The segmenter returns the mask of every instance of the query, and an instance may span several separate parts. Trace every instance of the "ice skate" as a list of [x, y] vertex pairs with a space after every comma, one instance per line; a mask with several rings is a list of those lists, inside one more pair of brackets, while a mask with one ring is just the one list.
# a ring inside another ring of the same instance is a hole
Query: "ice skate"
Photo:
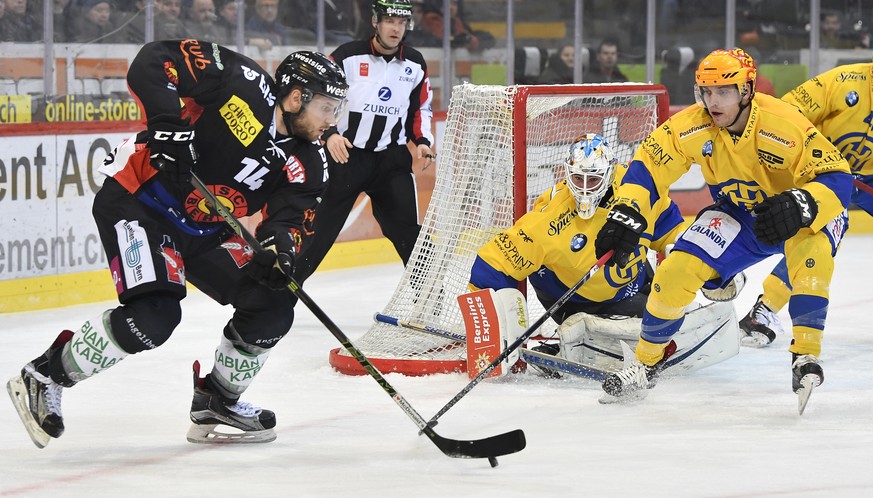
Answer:
[[[61, 401], [63, 386], [50, 378], [48, 366], [50, 357], [60, 352], [64, 344], [69, 341], [73, 334], [69, 331], [63, 331], [50, 348], [42, 355], [29, 362], [22, 368], [21, 373], [8, 381], [7, 390], [23, 424], [34, 444], [39, 448], [46, 447], [51, 438], [58, 438], [64, 433], [64, 426], [61, 408]], [[70, 380], [68, 387], [74, 385]]]
[[671, 356], [676, 349], [675, 343], [671, 341], [665, 350], [662, 359], [652, 366], [645, 365], [636, 359], [634, 353], [625, 342], [621, 341], [624, 359], [624, 368], [620, 371], [608, 374], [603, 381], [602, 388], [604, 393], [598, 401], [602, 404], [623, 403], [635, 401], [645, 398], [648, 390], [654, 387], [661, 372], [665, 367], [667, 358]]
[[190, 415], [193, 423], [187, 434], [187, 441], [194, 443], [265, 443], [275, 440], [275, 414], [271, 411], [262, 409], [246, 403], [224, 397], [214, 385], [210, 374], [203, 378], [199, 377], [200, 364], [194, 361], [194, 393]]
[[739, 325], [744, 334], [741, 338], [741, 345], [748, 347], [759, 348], [764, 347], [772, 343], [776, 337], [776, 332], [774, 329], [781, 331], [781, 325], [778, 317], [775, 312], [763, 303], [761, 294], [753, 307], [748, 314], [739, 321]]
[[798, 396], [798, 407], [799, 415], [803, 414], [806, 406], [814, 389], [823, 383], [824, 378], [823, 371], [819, 359], [812, 355], [799, 355], [792, 352], [792, 386], [793, 390]]
[[[541, 344], [530, 349], [533, 351], [555, 356], [559, 356], [560, 351], [560, 347], [558, 344], [552, 343], [541, 342]], [[530, 366], [547, 378], [552, 378], [557, 379], [562, 378], [562, 374], [556, 370], [542, 366], [533, 364], [530, 364]]]

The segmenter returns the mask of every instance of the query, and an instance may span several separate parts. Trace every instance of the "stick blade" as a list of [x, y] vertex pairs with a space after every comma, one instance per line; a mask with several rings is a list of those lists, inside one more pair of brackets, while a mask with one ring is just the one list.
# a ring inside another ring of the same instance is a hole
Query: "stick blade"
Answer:
[[486, 458], [491, 459], [495, 457], [519, 452], [526, 447], [526, 439], [523, 431], [518, 429], [505, 433], [478, 440], [457, 440], [444, 438], [435, 433], [432, 428], [426, 427], [423, 431], [437, 446], [447, 456], [455, 458]]

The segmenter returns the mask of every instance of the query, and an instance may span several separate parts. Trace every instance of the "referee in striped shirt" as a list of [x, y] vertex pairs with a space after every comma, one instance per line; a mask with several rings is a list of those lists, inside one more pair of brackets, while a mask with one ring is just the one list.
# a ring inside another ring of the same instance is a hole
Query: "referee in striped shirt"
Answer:
[[349, 84], [348, 103], [349, 109], [336, 126], [325, 131], [322, 137], [328, 152], [329, 178], [326, 190], [315, 212], [311, 225], [307, 227], [301, 253], [297, 260], [295, 278], [300, 284], [314, 272], [340, 233], [360, 193], [366, 193], [372, 203], [373, 214], [383, 233], [392, 243], [405, 265], [409, 259], [420, 230], [416, 188], [408, 142], [415, 143], [415, 156], [426, 158], [425, 169], [433, 160], [431, 124], [432, 114], [432, 94], [425, 61], [421, 53], [401, 43], [412, 22], [411, 0], [374, 0], [372, 22], [375, 32], [369, 39], [352, 41], [339, 46], [330, 56], [345, 70]]

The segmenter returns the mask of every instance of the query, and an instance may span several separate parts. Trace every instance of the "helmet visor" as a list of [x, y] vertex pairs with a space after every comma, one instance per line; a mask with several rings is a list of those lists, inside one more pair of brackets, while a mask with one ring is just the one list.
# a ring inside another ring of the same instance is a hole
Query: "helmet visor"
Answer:
[[[721, 85], [713, 85], [701, 86], [695, 83], [694, 90], [695, 100], [699, 106], [709, 108], [707, 107], [719, 107], [739, 105], [745, 93], [741, 93], [739, 86], [735, 84]], [[746, 85], [742, 85], [744, 89]]]
[[335, 124], [341, 119], [347, 109], [348, 103], [347, 99], [339, 99], [321, 94], [316, 94], [312, 100], [306, 105], [309, 111], [315, 113], [318, 117]]

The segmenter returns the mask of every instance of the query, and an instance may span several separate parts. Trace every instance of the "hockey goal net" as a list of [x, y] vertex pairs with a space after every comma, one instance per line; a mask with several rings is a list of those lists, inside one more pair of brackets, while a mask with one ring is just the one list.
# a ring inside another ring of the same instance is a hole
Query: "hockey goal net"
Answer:
[[[455, 297], [467, 291], [469, 273], [479, 248], [525, 213], [540, 194], [563, 178], [563, 159], [569, 145], [582, 134], [593, 132], [603, 134], [620, 162], [630, 161], [638, 144], [668, 116], [669, 101], [662, 85], [632, 84], [537, 86], [483, 86], [466, 84], [454, 88], [438, 156], [436, 183], [416, 246], [393, 296], [381, 314], [446, 332], [445, 336], [432, 335], [377, 321], [355, 344], [381, 371], [417, 375], [466, 371], [465, 344], [449, 337], [466, 333]], [[365, 373], [356, 361], [341, 348], [330, 352], [330, 364], [340, 372], [352, 375]], [[545, 313], [535, 297], [528, 301], [531, 323]], [[541, 330], [554, 330], [554, 322], [545, 324]]]

